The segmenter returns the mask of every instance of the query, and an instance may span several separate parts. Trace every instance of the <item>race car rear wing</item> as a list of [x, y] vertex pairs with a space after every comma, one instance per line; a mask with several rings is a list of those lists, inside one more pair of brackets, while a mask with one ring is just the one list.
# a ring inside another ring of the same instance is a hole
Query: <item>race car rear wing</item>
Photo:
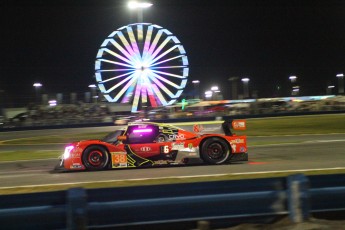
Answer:
[[193, 126], [190, 131], [201, 134], [210, 133], [219, 133], [224, 132], [225, 135], [229, 136], [233, 135], [232, 131], [230, 130], [245, 130], [246, 128], [246, 121], [244, 120], [229, 120], [222, 122], [220, 121], [216, 123], [212, 122], [212, 123], [205, 122], [201, 122], [193, 125]]

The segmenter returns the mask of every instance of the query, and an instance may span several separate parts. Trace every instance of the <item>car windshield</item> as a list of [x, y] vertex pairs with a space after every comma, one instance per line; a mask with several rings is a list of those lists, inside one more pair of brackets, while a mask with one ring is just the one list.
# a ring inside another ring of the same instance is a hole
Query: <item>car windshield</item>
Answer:
[[102, 140], [104, 142], [111, 143], [115, 143], [117, 141], [117, 137], [123, 134], [124, 132], [124, 130], [118, 130], [113, 132], [112, 132], [108, 134], [100, 140]]

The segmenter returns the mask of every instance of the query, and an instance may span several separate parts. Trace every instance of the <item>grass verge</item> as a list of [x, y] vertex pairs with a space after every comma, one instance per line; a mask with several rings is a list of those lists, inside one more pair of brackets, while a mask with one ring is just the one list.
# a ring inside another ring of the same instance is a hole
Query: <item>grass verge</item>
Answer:
[[[243, 131], [236, 131], [236, 134], [240, 135], [255, 136], [290, 135], [311, 134], [343, 133], [345, 129], [345, 114], [337, 114], [333, 115], [316, 115], [292, 117], [277, 117], [273, 118], [251, 119], [247, 119], [247, 130]], [[61, 144], [61, 151], [23, 151], [14, 153], [9, 151], [0, 151], [0, 161], [10, 161], [36, 159], [44, 159], [57, 157], [62, 153], [64, 144], [80, 140], [95, 139], [100, 139], [108, 133], [106, 132], [99, 132], [95, 133], [68, 134], [64, 135], [53, 135], [38, 137], [23, 138], [4, 141], [0, 142], [0, 147], [3, 145], [27, 145], [54, 144]], [[249, 143], [253, 146], [268, 144], [281, 144], [276, 142], [271, 143]]]
[[27, 151], [0, 151], [0, 162], [12, 161], [25, 160], [32, 160], [47, 159], [54, 158], [58, 159], [58, 158], [62, 153], [63, 149], [60, 150], [62, 151], [45, 150], [39, 151], [41, 150], [35, 151], [37, 150]]

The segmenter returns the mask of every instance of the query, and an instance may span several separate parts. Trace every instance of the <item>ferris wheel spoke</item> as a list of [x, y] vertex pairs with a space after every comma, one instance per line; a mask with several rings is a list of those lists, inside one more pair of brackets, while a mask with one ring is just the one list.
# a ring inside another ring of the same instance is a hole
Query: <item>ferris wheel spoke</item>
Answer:
[[125, 54], [127, 54], [126, 56], [126, 58], [128, 54], [128, 58], [132, 60], [134, 53], [133, 49], [132, 48], [125, 37], [121, 31], [120, 33], [119, 31], [118, 36], [120, 39], [125, 48], [125, 49], [121, 46], [118, 44], [119, 50]]
[[[155, 49], [153, 53], [151, 53], [150, 59], [150, 63], [153, 63], [155, 59], [154, 58], [158, 55], [171, 39], [171, 37], [169, 37], [165, 39], [157, 48], [158, 49]], [[172, 50], [173, 50], [177, 47], [176, 45], [168, 49], [168, 51], [166, 51], [162, 54], [156, 59], [159, 59], [159, 57], [164, 56]]]
[[150, 47], [148, 52], [151, 56], [154, 51], [157, 45], [159, 40], [161, 37], [163, 33], [163, 31], [161, 30], [159, 30], [155, 37], [154, 38], [154, 39], [150, 46]]
[[105, 92], [108, 93], [114, 91], [114, 90], [123, 84], [127, 81], [128, 81], [133, 77], [131, 76], [128, 77], [124, 79], [120, 82], [112, 87], [108, 90]]
[[141, 84], [137, 84], [136, 87], [135, 93], [132, 106], [132, 112], [136, 112], [137, 111], [140, 97], [140, 94], [142, 86]]
[[137, 77], [134, 77], [128, 82], [127, 83], [119, 92], [115, 97], [116, 98], [114, 98], [117, 102], [119, 99], [126, 91], [137, 79]]
[[133, 31], [131, 27], [127, 27], [127, 30], [131, 44], [131, 46], [133, 50], [135, 57], [140, 60], [140, 54], [137, 42], [134, 35]]
[[147, 86], [144, 84], [142, 87], [141, 91], [141, 95], [142, 103], [147, 103]]
[[169, 79], [164, 78], [157, 74], [153, 73], [150, 75], [150, 78], [153, 80], [152, 78], [157, 78], [162, 81], [177, 89], [181, 88], [180, 87], [180, 86], [171, 81], [167, 80]]
[[157, 102], [152, 89], [151, 84], [149, 86], [148, 84], [147, 91], [150, 102], [152, 106], [153, 107], [157, 107]]
[[128, 67], [133, 68], [133, 67], [134, 66], [123, 63], [109, 60], [105, 59], [99, 59], [96, 61], [104, 62], [112, 64], [124, 66]]
[[107, 69], [99, 70], [96, 72], [118, 72], [129, 71], [133, 71], [133, 68], [129, 69]]
[[186, 78], [184, 75], [170, 74], [172, 73], [165, 72], [154, 70], [152, 70], [152, 72], [164, 75], [173, 77], [178, 78], [183, 78], [181, 79]]
[[186, 66], [163, 66], [159, 67], [151, 67], [152, 70], [163, 69], [174, 69], [178, 68], [183, 69], [181, 68], [186, 68]]
[[97, 59], [98, 57], [102, 57], [104, 52], [106, 52], [115, 57], [122, 60], [127, 63], [131, 65], [133, 63], [130, 60], [122, 56], [107, 48], [104, 48], [100, 49], [97, 55]]
[[187, 79], [184, 79], [182, 80], [180, 85], [178, 85], [174, 83], [173, 82], [168, 80], [169, 79], [163, 78], [164, 77], [158, 75], [158, 74], [152, 73], [152, 75], [156, 76], [154, 77], [160, 79], [160, 80], [165, 82], [166, 83], [170, 85], [176, 89], [180, 90], [185, 88], [187, 84]]
[[118, 36], [122, 42], [124, 46], [123, 48], [119, 43], [114, 41], [114, 40], [111, 41], [112, 45], [118, 49], [127, 59], [129, 59], [132, 63], [137, 60], [137, 58], [134, 51], [133, 50], [125, 37], [121, 31], [120, 33], [119, 31]]
[[156, 62], [151, 64], [151, 67], [162, 64], [163, 63], [164, 63], [177, 59], [181, 58], [186, 55], [179, 55], [168, 59], [162, 60], [164, 61]]
[[133, 93], [136, 83], [136, 81], [132, 83], [126, 92], [125, 95], [121, 101], [121, 103], [129, 103], [132, 97], [133, 97]]
[[175, 95], [165, 86], [157, 79], [153, 77], [153, 78], [150, 79], [155, 82], [158, 87], [159, 85], [159, 89], [160, 88], [170, 97], [174, 97]]
[[159, 100], [162, 104], [163, 106], [167, 105], [167, 102], [162, 94], [158, 88], [154, 83], [152, 86], [152, 87], [155, 94], [159, 99]]
[[145, 40], [143, 52], [142, 59], [145, 60], [148, 54], [150, 46], [150, 43], [152, 35], [153, 30], [153, 26], [149, 26], [147, 30]]
[[133, 71], [123, 74], [113, 77], [110, 78], [105, 80], [100, 80], [100, 83], [105, 83], [110, 81], [115, 80], [122, 77], [133, 74], [135, 72]]
[[144, 71], [144, 73], [143, 71], [140, 77], [141, 77], [143, 87], [142, 88], [142, 94], [141, 92], [142, 98], [142, 103], [147, 103], [148, 87], [149, 89], [150, 82], [148, 76], [148, 72]]
[[137, 31], [138, 41], [142, 41], [143, 39], [143, 25], [142, 24], [138, 24], [137, 27]]
[[158, 60], [170, 53], [178, 47], [179, 46], [174, 45], [176, 46], [174, 46], [170, 48], [160, 55], [154, 59], [150, 61], [151, 66], [153, 64]]

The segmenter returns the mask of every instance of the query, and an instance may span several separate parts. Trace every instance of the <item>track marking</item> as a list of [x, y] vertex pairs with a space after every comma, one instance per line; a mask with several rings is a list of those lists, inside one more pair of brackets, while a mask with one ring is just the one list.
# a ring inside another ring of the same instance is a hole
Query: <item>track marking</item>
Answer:
[[345, 142], [345, 139], [339, 139], [337, 140], [313, 140], [309, 141], [295, 142], [275, 143], [269, 144], [256, 144], [248, 145], [248, 148], [253, 147], [259, 147], [276, 146], [293, 145], [309, 144], [316, 143], [324, 143], [341, 142]]
[[269, 162], [265, 162], [253, 161], [249, 161], [248, 164], [251, 165], [258, 165], [269, 164]]
[[303, 143], [324, 143], [339, 142], [344, 142], [345, 140], [345, 139], [341, 139], [339, 140], [320, 140], [306, 141]]
[[203, 175], [181, 176], [162, 177], [154, 178], [139, 178], [135, 179], [117, 180], [109, 180], [99, 181], [77, 182], [63, 183], [51, 184], [42, 184], [17, 186], [5, 187], [0, 187], [0, 190], [3, 189], [26, 188], [36, 187], [55, 186], [78, 185], [86, 184], [105, 183], [123, 182], [138, 181], [156, 180], [173, 179], [186, 179], [190, 178], [207, 177], [215, 177], [228, 176], [249, 175], [256, 175], [260, 174], [262, 175], [266, 174], [279, 173], [284, 173], [305, 172], [319, 171], [340, 170], [345, 170], [345, 167], [334, 167], [336, 168], [332, 168], [310, 169], [306, 169], [286, 170], [276, 171], [254, 172], [239, 173], [221, 174], [210, 174]]
[[[56, 160], [58, 163], [60, 159], [59, 157], [55, 157], [57, 158], [52, 158], [36, 159], [32, 159], [22, 160], [6, 161], [0, 161], [0, 165], [3, 164], [10, 163], [25, 162], [43, 161], [50, 160]], [[60, 155], [62, 155], [61, 153]]]

